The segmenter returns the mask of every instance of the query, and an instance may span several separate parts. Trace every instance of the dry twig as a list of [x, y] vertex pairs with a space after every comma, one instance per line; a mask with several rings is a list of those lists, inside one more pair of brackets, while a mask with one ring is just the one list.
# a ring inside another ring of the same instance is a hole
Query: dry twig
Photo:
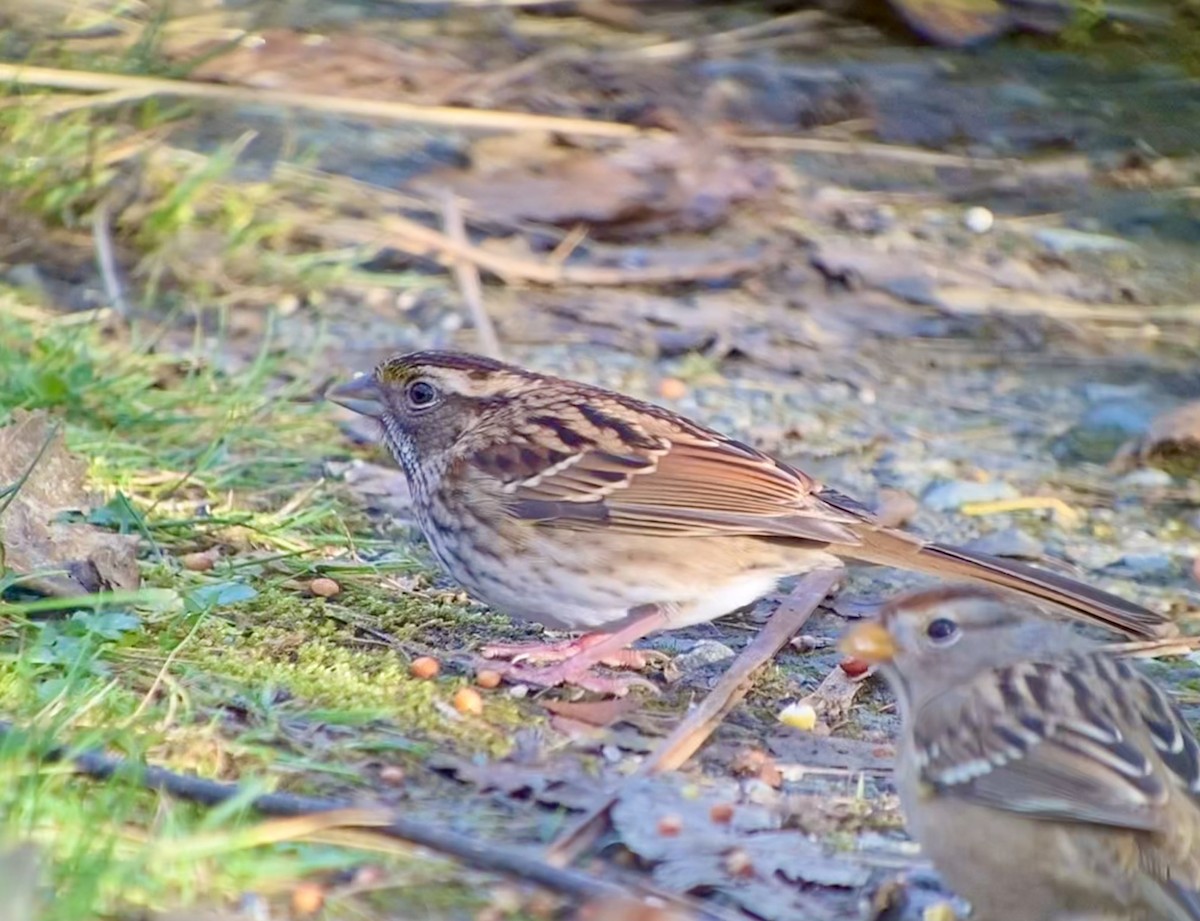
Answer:
[[[452, 270], [464, 302], [471, 316], [478, 334], [480, 351], [487, 356], [498, 359], [502, 357], [497, 333], [484, 305], [482, 287], [477, 265], [468, 259], [459, 257], [452, 260]], [[469, 246], [462, 212], [458, 198], [451, 190], [445, 190], [442, 201], [443, 224], [447, 235], [456, 245], [465, 248]]]
[[[693, 710], [640, 766], [635, 776], [643, 776], [677, 770], [702, 746], [724, 718], [749, 692], [758, 673], [801, 628], [838, 581], [841, 572], [821, 569], [806, 576], [733, 663], [707, 697]], [[546, 854], [548, 862], [556, 866], [566, 866], [588, 849], [608, 827], [612, 808], [619, 798], [619, 792], [593, 810], [552, 843]]]
[[0, 81], [17, 88], [34, 86], [107, 93], [122, 92], [126, 100], [161, 95], [303, 109], [346, 116], [486, 130], [510, 130], [547, 131], [596, 137], [627, 138], [644, 136], [647, 132], [626, 124], [579, 118], [549, 116], [507, 111], [471, 109], [459, 107], [423, 105], [331, 95], [268, 90], [150, 77], [0, 64]]
[[[263, 815], [298, 818], [301, 822], [275, 827], [267, 840], [279, 840], [299, 834], [328, 833], [338, 828], [404, 841], [456, 859], [476, 869], [506, 875], [576, 899], [631, 899], [677, 908], [702, 921], [731, 921], [730, 915], [710, 906], [651, 887], [637, 880], [619, 882], [603, 879], [569, 868], [554, 867], [526, 848], [462, 835], [401, 816], [390, 811], [362, 808], [343, 801], [276, 793], [258, 796], [249, 804]], [[215, 806], [245, 795], [238, 785], [213, 781], [115, 757], [96, 750], [74, 751], [64, 746], [50, 749], [43, 756], [47, 762], [66, 762], [82, 775], [105, 780], [120, 776], [145, 787], [208, 806]], [[0, 720], [0, 741], [21, 731], [12, 724]]]
[[[441, 265], [450, 266], [457, 260], [464, 260], [509, 282], [522, 282], [546, 285], [615, 286], [721, 280], [762, 268], [773, 258], [770, 250], [762, 249], [724, 259], [685, 265], [648, 266], [639, 268], [567, 265], [516, 257], [457, 241], [445, 234], [398, 215], [391, 215], [362, 228], [362, 232], [382, 230], [386, 235], [386, 243], [418, 256], [429, 257]], [[339, 226], [356, 231], [358, 222], [342, 221]], [[357, 239], [365, 238], [356, 232]]]

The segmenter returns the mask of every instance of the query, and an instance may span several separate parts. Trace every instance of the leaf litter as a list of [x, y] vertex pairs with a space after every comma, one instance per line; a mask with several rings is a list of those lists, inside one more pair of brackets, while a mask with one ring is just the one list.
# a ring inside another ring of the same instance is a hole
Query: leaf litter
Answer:
[[17, 411], [9, 425], [0, 428], [0, 488], [4, 496], [0, 503], [0, 540], [4, 567], [21, 577], [22, 588], [51, 596], [68, 597], [108, 590], [133, 590], [141, 583], [137, 559], [138, 537], [103, 529], [83, 520], [72, 520], [69, 516], [86, 514], [101, 506], [98, 498], [87, 491], [87, 461], [68, 451], [63, 430], [46, 412]]

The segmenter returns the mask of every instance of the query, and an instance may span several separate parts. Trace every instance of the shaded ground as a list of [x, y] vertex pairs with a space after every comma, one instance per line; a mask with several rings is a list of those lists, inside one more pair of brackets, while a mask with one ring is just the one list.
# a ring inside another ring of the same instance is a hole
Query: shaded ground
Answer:
[[[1200, 90], [1180, 72], [1108, 66], [1078, 55], [1006, 46], [973, 57], [899, 46], [859, 21], [807, 10], [772, 19], [759, 9], [649, 12], [625, 31], [587, 17], [499, 12], [406, 18], [358, 8], [347, 25], [277, 19], [259, 44], [189, 67], [193, 78], [251, 87], [238, 99], [161, 101], [145, 85], [88, 85], [116, 96], [31, 95], [0, 113], [8, 147], [1, 240], [7, 287], [0, 301], [0, 413], [39, 408], [66, 424], [63, 449], [42, 421], [8, 450], [6, 516], [0, 712], [26, 731], [4, 736], [0, 808], [9, 838], [39, 844], [54, 891], [45, 917], [133, 916], [197, 906], [253, 917], [303, 917], [318, 898], [327, 917], [548, 917], [561, 906], [427, 854], [258, 819], [234, 806], [210, 813], [115, 782], [88, 783], [33, 758], [54, 742], [97, 746], [209, 777], [398, 808], [407, 816], [504, 845], [544, 845], [612, 790], [623, 790], [596, 872], [628, 868], [762, 918], [850, 917], [887, 878], [918, 863], [902, 832], [887, 772], [894, 716], [873, 681], [850, 713], [828, 708], [812, 733], [780, 725], [778, 713], [838, 670], [830, 640], [874, 602], [913, 580], [899, 572], [859, 569], [682, 774], [631, 784], [625, 778], [724, 670], [780, 599], [711, 625], [652, 638], [646, 645], [674, 657], [661, 697], [602, 715], [547, 707], [570, 695], [484, 690], [480, 715], [453, 706], [480, 644], [537, 633], [473, 606], [438, 574], [413, 533], [403, 485], [367, 431], [317, 398], [325, 384], [399, 349], [479, 343], [468, 303], [475, 270], [506, 357], [652, 398], [781, 455], [932, 535], [1019, 556], [1057, 558], [1091, 580], [1187, 619], [1199, 607], [1200, 491], [1187, 469], [1114, 471], [1103, 466], [1159, 412], [1200, 397], [1197, 156]], [[129, 589], [100, 564], [92, 535], [32, 562], [13, 554], [12, 517], [36, 496], [56, 523], [138, 536], [141, 588], [90, 613], [17, 577], [89, 560], [102, 587]], [[173, 75], [239, 22], [223, 15], [32, 47], [56, 67]], [[87, 484], [47, 499], [30, 472], [69, 452], [87, 463]], [[426, 105], [403, 120], [355, 120], [343, 110], [351, 96]], [[338, 95], [342, 111], [263, 102], [262, 89]], [[1191, 707], [1198, 671], [1187, 658], [1156, 666]], [[443, 663], [436, 680], [411, 678], [408, 662], [427, 654]], [[894, 917], [914, 917], [939, 894], [932, 882]], [[479, 127], [483, 110], [515, 113], [499, 130]], [[588, 121], [535, 123], [533, 113]]]

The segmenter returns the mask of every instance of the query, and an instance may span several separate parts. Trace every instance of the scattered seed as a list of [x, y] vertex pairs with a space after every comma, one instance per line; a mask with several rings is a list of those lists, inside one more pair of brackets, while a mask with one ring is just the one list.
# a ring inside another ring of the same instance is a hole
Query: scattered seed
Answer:
[[922, 913], [922, 921], [957, 921], [958, 915], [952, 905], [946, 901], [940, 901], [926, 907]]
[[712, 822], [719, 824], [729, 824], [732, 820], [735, 810], [733, 805], [729, 803], [717, 803], [710, 808], [709, 815]]
[[303, 916], [316, 914], [322, 907], [324, 902], [324, 889], [318, 883], [308, 881], [302, 882], [293, 889], [291, 896], [291, 905], [294, 913]]
[[779, 721], [792, 728], [803, 731], [812, 731], [817, 725], [817, 714], [815, 708], [810, 703], [792, 703], [783, 709], [778, 716]]
[[481, 715], [483, 711], [483, 700], [477, 691], [469, 687], [463, 687], [456, 692], [453, 699], [453, 703], [456, 710], [461, 713], [471, 715]]
[[427, 656], [423, 656], [415, 659], [410, 663], [409, 670], [411, 676], [421, 680], [428, 680], [436, 677], [440, 671], [440, 664], [435, 658]]
[[682, 817], [676, 814], [668, 814], [659, 818], [657, 825], [657, 830], [660, 835], [664, 837], [676, 837], [682, 832], [683, 826], [683, 822]]
[[869, 669], [869, 664], [862, 660], [851, 656], [843, 658], [839, 664], [841, 669], [848, 677], [855, 678], [864, 675]]
[[320, 597], [327, 598], [333, 597], [340, 593], [342, 587], [335, 581], [327, 577], [319, 577], [312, 580], [309, 584], [309, 589], [313, 595]]
[[486, 669], [482, 669], [477, 672], [475, 676], [475, 682], [478, 687], [486, 689], [492, 689], [498, 687], [502, 680], [502, 676], [498, 671]]
[[184, 569], [195, 572], [206, 572], [212, 570], [220, 553], [219, 548], [213, 548], [206, 551], [189, 553], [181, 556], [179, 560]]

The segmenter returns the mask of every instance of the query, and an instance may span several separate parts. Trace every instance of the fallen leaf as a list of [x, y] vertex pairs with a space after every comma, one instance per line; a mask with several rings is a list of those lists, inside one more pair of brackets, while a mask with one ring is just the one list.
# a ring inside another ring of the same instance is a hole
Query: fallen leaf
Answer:
[[[728, 805], [737, 794], [734, 784], [718, 785], [697, 792], [684, 790], [675, 778], [648, 778], [627, 783], [612, 811], [613, 826], [624, 844], [642, 859], [654, 864], [653, 875], [657, 884], [677, 892], [717, 892], [758, 917], [782, 921], [801, 917], [815, 921], [852, 916], [856, 888], [870, 880], [870, 871], [860, 863], [826, 849], [820, 843], [796, 831], [779, 829], [780, 817], [757, 803], [740, 802], [727, 823], [712, 821], [713, 809]], [[660, 833], [663, 821], [679, 823], [679, 833], [671, 836]]]
[[703, 232], [723, 223], [733, 205], [765, 195], [774, 186], [773, 172], [763, 163], [738, 152], [672, 138], [640, 140], [600, 150], [551, 147], [519, 150], [518, 162], [498, 163], [491, 145], [480, 169], [435, 171], [414, 183], [417, 188], [431, 191], [447, 188], [467, 201], [469, 209], [480, 216], [506, 224], [534, 221], [560, 226], [588, 225], [593, 237], [657, 236], [667, 231]]
[[16, 410], [11, 423], [0, 430], [0, 507], [0, 540], [5, 568], [28, 578], [22, 580], [23, 587], [48, 595], [67, 597], [114, 589], [136, 589], [140, 580], [136, 557], [138, 537], [113, 533], [85, 522], [62, 520], [67, 513], [87, 512], [99, 503], [86, 490], [87, 462], [67, 451], [63, 434], [46, 413]]
[[632, 696], [595, 701], [582, 701], [578, 702], [551, 700], [543, 701], [543, 707], [553, 714], [596, 727], [605, 727], [617, 722], [642, 704], [638, 699]]
[[892, 0], [892, 5], [918, 35], [935, 43], [957, 48], [967, 47], [1003, 35], [1013, 24], [1005, 5], [997, 0]]
[[198, 46], [185, 38], [173, 51], [175, 55], [203, 61], [189, 71], [189, 79], [239, 85], [281, 91], [318, 93], [360, 98], [431, 102], [447, 100], [457, 86], [475, 75], [462, 63], [450, 55], [428, 48], [402, 47], [369, 35], [348, 31], [323, 35], [277, 27], [246, 35], [240, 43], [227, 47], [222, 54], [218, 42]]
[[479, 762], [448, 756], [435, 756], [428, 764], [434, 770], [451, 775], [461, 782], [475, 786], [482, 792], [493, 792], [508, 797], [527, 799], [550, 806], [576, 810], [590, 809], [610, 793], [617, 781], [585, 772], [577, 763], [569, 761], [543, 762], [524, 764], [504, 760]]

